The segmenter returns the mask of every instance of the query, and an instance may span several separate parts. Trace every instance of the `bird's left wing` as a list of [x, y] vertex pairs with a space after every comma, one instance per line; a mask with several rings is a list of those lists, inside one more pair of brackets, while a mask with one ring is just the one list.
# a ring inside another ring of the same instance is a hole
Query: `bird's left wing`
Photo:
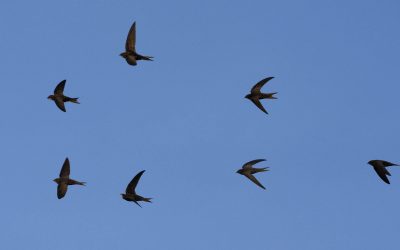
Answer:
[[373, 167], [376, 172], [378, 175], [385, 183], [390, 184], [389, 179], [387, 177], [388, 174], [390, 177], [390, 174], [385, 167], [379, 167], [375, 166]]
[[66, 183], [62, 182], [58, 185], [57, 190], [57, 195], [58, 199], [60, 199], [64, 197], [67, 191], [68, 187], [68, 185]]
[[251, 99], [252, 102], [262, 111], [267, 114], [268, 114], [268, 113], [261, 103], [257, 98], [257, 100]]
[[127, 59], [126, 57], [126, 60], [129, 65], [133, 65], [133, 66], [137, 65], [136, 59], [135, 56], [131, 55], [128, 55]]
[[55, 98], [55, 99], [54, 101], [56, 105], [61, 111], [66, 112], [66, 107], [65, 109], [64, 101], [62, 100], [59, 99], [61, 98]]

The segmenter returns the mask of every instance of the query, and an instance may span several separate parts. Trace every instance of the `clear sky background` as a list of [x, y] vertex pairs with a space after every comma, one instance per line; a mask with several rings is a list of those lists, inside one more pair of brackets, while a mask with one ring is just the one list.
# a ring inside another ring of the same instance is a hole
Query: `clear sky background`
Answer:
[[[332, 249], [398, 249], [400, 228], [400, 168], [391, 168], [391, 185], [384, 184], [367, 163], [371, 158], [400, 162], [399, 113], [400, 3], [395, 1], [84, 1], [1, 1], [0, 6], [0, 48], [2, 65], [0, 69], [1, 151], [0, 193], [1, 197], [0, 234], [2, 249], [172, 249], [228, 249], [305, 249], [309, 250]], [[155, 57], [154, 62], [140, 62], [132, 68], [118, 55], [123, 51], [127, 33], [133, 21], [137, 22], [137, 51]], [[263, 92], [277, 92], [278, 99], [262, 102], [271, 115], [265, 115], [244, 97], [255, 83], [268, 76], [276, 77], [263, 88]], [[71, 186], [65, 198], [58, 201], [54, 182], [67, 155], [71, 162], [71, 177], [87, 183], [87, 187]], [[268, 190], [263, 190], [235, 172], [243, 163], [257, 158], [267, 158], [259, 167], [270, 167], [271, 172], [256, 175]], [[122, 200], [120, 195], [134, 175], [142, 169], [146, 170], [137, 188], [138, 194], [154, 198], [152, 204], [143, 204], [143, 208]], [[67, 79], [65, 94], [80, 99], [81, 105], [66, 104], [67, 113], [61, 112], [47, 97], [62, 79]]]

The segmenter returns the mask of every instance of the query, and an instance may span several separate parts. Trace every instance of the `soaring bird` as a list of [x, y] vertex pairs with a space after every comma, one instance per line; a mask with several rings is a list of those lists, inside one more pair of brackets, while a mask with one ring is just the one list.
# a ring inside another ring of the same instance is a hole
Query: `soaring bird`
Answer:
[[78, 99], [79, 98], [71, 98], [64, 95], [63, 93], [66, 81], [67, 80], [63, 80], [57, 85], [54, 91], [54, 94], [47, 97], [50, 99], [54, 101], [58, 108], [64, 112], [66, 112], [65, 105], [64, 107], [64, 102], [70, 102], [74, 103], [79, 104]]
[[59, 178], [52, 180], [58, 184], [57, 191], [57, 195], [58, 199], [60, 199], [64, 197], [67, 191], [68, 187], [68, 185], [81, 185], [85, 186], [85, 182], [82, 182], [74, 180], [69, 178], [70, 172], [70, 163], [68, 158], [66, 158], [60, 172]]
[[269, 77], [260, 81], [255, 85], [252, 87], [251, 91], [252, 92], [244, 97], [250, 100], [261, 110], [265, 113], [268, 114], [268, 113], [263, 106], [260, 101], [260, 99], [278, 99], [272, 95], [274, 95], [278, 92], [270, 93], [261, 93], [261, 88], [269, 81], [275, 77]]
[[263, 161], [265, 161], [265, 159], [258, 159], [247, 162], [243, 165], [241, 169], [239, 169], [236, 173], [243, 175], [249, 179], [254, 183], [260, 187], [264, 189], [266, 188], [252, 175], [259, 172], [263, 172], [268, 171], [268, 167], [262, 168], [253, 168], [253, 165]]
[[134, 66], [138, 64], [136, 61], [141, 60], [145, 60], [152, 61], [153, 56], [144, 56], [137, 53], [135, 48], [136, 38], [136, 22], [134, 22], [130, 29], [126, 40], [125, 49], [125, 50], [127, 50], [119, 55], [126, 59], [127, 63]]
[[127, 201], [132, 201], [136, 203], [139, 207], [141, 207], [138, 201], [151, 202], [151, 199], [153, 198], [146, 198], [141, 196], [137, 194], [135, 190], [138, 183], [142, 175], [145, 171], [144, 169], [143, 171], [139, 172], [131, 181], [128, 185], [126, 189], [125, 194], [121, 194], [123, 199]]
[[386, 168], [386, 167], [393, 166], [398, 166], [400, 165], [396, 164], [386, 161], [382, 160], [372, 160], [367, 163], [374, 167], [374, 169], [378, 175], [385, 183], [390, 184], [389, 180], [387, 176], [391, 176], [391, 175], [387, 169]]

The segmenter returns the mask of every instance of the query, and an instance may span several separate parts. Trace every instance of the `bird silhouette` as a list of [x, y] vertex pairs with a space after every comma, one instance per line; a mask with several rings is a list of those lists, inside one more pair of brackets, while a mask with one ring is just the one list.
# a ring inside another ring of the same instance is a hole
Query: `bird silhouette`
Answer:
[[58, 184], [57, 191], [57, 195], [58, 199], [60, 199], [64, 197], [67, 191], [69, 185], [81, 185], [85, 186], [85, 182], [82, 182], [74, 180], [69, 178], [70, 172], [70, 163], [68, 158], [66, 158], [60, 172], [59, 177], [59, 178], [52, 180]]
[[146, 198], [141, 196], [137, 194], [135, 190], [138, 183], [142, 175], [145, 171], [146, 170], [143, 170], [136, 175], [127, 186], [125, 193], [126, 194], [121, 194], [123, 199], [127, 201], [132, 201], [136, 203], [139, 207], [141, 207], [138, 201], [151, 202], [151, 199], [153, 198]]
[[265, 161], [265, 159], [258, 159], [247, 162], [243, 165], [241, 169], [239, 169], [236, 173], [243, 175], [249, 179], [254, 183], [260, 187], [264, 189], [266, 188], [252, 175], [261, 172], [269, 171], [268, 168], [269, 167], [261, 168], [254, 168], [253, 165], [263, 161]]
[[269, 114], [268, 113], [261, 103], [260, 100], [261, 99], [278, 99], [272, 95], [277, 93], [278, 92], [270, 93], [263, 93], [261, 92], [261, 88], [269, 81], [275, 77], [269, 77], [260, 81], [252, 87], [251, 91], [252, 92], [244, 97], [250, 100], [262, 111], [267, 114]]
[[400, 165], [396, 164], [386, 161], [382, 160], [372, 160], [367, 163], [374, 167], [374, 169], [378, 175], [385, 183], [390, 184], [389, 180], [387, 176], [391, 176], [391, 175], [387, 169], [387, 167], [392, 166], [398, 166]]
[[57, 85], [54, 91], [54, 94], [47, 97], [50, 99], [54, 101], [58, 108], [64, 112], [66, 112], [66, 110], [64, 104], [66, 102], [70, 102], [74, 103], [79, 104], [78, 99], [79, 98], [71, 98], [67, 96], [66, 97], [63, 93], [66, 81], [67, 80], [63, 80]]
[[125, 52], [124, 52], [119, 55], [126, 59], [127, 63], [134, 66], [137, 65], [137, 61], [140, 60], [145, 60], [152, 61], [153, 56], [144, 56], [137, 53], [136, 50], [135, 46], [136, 42], [136, 22], [134, 22], [129, 31], [126, 41], [125, 48]]

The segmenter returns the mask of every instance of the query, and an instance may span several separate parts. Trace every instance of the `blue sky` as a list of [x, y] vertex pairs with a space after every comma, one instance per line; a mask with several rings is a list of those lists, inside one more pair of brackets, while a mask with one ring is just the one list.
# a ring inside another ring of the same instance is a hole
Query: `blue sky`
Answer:
[[[2, 58], [0, 85], [2, 172], [0, 176], [2, 246], [6, 249], [230, 249], [363, 249], [397, 249], [399, 228], [400, 169], [391, 168], [391, 185], [384, 184], [367, 163], [370, 159], [384, 159], [400, 163], [398, 130], [400, 121], [398, 117], [400, 38], [398, 31], [400, 4], [396, 1], [230, 1], [64, 1], [3, 1], [0, 5], [0, 46]], [[137, 67], [130, 67], [119, 55], [124, 49], [125, 38], [133, 21], [137, 22], [137, 51], [155, 57], [154, 62], [139, 62]], [[255, 83], [267, 76], [276, 77], [264, 87], [263, 92], [277, 92], [278, 100], [263, 102], [270, 115], [265, 115], [244, 97]], [[71, 177], [87, 182], [87, 187], [72, 186], [63, 200], [56, 198], [56, 185], [52, 180], [58, 176], [62, 164], [67, 155], [71, 162]], [[138, 193], [154, 199], [152, 204], [144, 204], [142, 209], [121, 199], [120, 194], [134, 175], [142, 169], [146, 170], [137, 189]], [[268, 190], [263, 190], [235, 172], [243, 163], [256, 158], [266, 158], [267, 162], [257, 164], [272, 171], [256, 175]], [[80, 98], [81, 105], [66, 104], [67, 113], [62, 112], [46, 98], [62, 79], [67, 79], [65, 94]]]

